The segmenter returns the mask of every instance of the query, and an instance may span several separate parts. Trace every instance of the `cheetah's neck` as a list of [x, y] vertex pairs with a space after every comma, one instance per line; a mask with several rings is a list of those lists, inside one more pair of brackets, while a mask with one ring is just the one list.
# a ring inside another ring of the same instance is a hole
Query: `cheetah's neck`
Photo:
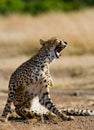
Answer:
[[37, 53], [34, 57], [31, 58], [32, 60], [37, 62], [38, 63], [42, 65], [44, 64], [49, 65], [54, 59], [54, 57], [50, 57], [49, 53], [45, 52], [43, 52], [39, 53], [41, 52]]

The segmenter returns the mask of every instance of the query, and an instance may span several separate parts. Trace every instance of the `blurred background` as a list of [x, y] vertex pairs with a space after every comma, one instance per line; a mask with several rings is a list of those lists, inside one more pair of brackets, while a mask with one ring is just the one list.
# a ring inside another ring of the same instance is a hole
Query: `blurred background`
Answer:
[[9, 78], [11, 74], [18, 66], [36, 53], [40, 47], [39, 40], [40, 38], [46, 40], [52, 37], [56, 36], [62, 38], [69, 43], [67, 48], [63, 52], [62, 56], [59, 60], [52, 63], [50, 68], [55, 85], [53, 89], [65, 89], [69, 90], [70, 89], [79, 90], [86, 89], [84, 90], [94, 89], [94, 0], [0, 0], [0, 91], [7, 91], [8, 87]]

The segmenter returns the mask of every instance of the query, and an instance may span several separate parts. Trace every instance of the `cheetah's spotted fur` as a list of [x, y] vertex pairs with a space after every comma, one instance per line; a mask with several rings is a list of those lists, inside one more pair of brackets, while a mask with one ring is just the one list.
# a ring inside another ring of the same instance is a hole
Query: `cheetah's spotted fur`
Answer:
[[53, 103], [50, 98], [49, 91], [49, 87], [52, 86], [53, 82], [49, 71], [49, 65], [55, 58], [59, 58], [59, 55], [62, 50], [66, 47], [67, 43], [61, 40], [62, 39], [53, 38], [47, 41], [40, 40], [40, 42], [42, 46], [38, 53], [30, 59], [24, 63], [19, 67], [16, 70], [12, 75], [10, 79], [9, 86], [9, 90], [8, 97], [1, 119], [4, 120], [8, 117], [8, 114], [11, 110], [11, 105], [12, 101], [15, 107], [15, 110], [17, 114], [23, 117], [30, 117], [31, 113], [31, 102], [34, 97], [37, 96], [39, 97], [39, 101], [41, 105], [45, 106], [47, 109], [51, 111], [55, 114], [59, 116], [63, 119], [71, 120], [70, 119], [72, 118], [70, 116], [66, 116], [63, 114], [59, 112], [59, 111]]

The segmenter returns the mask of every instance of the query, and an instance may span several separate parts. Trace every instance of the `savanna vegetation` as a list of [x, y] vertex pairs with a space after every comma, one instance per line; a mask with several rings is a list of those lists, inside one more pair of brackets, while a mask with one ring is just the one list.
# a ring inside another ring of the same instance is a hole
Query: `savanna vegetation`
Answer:
[[[93, 37], [94, 31], [94, 8], [93, 10], [94, 4], [94, 0], [0, 0], [0, 14], [2, 14], [0, 17], [0, 57], [23, 55], [29, 55], [33, 54], [38, 50], [39, 46], [39, 39], [42, 38], [47, 39], [56, 36], [58, 36], [69, 42], [69, 45], [67, 51], [66, 50], [64, 54], [71, 55], [94, 54], [94, 35]], [[3, 55], [2, 52], [7, 53], [7, 55]], [[88, 7], [93, 7], [89, 10]], [[31, 16], [35, 15], [35, 17]], [[49, 27], [48, 25], [49, 22]]]

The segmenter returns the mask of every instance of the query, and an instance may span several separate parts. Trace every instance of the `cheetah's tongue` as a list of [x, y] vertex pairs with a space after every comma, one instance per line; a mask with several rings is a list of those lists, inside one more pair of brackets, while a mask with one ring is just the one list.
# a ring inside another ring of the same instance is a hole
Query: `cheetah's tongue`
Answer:
[[58, 52], [56, 52], [58, 57], [62, 55]]
[[55, 53], [57, 58], [58, 58], [62, 55], [60, 53], [56, 51]]

